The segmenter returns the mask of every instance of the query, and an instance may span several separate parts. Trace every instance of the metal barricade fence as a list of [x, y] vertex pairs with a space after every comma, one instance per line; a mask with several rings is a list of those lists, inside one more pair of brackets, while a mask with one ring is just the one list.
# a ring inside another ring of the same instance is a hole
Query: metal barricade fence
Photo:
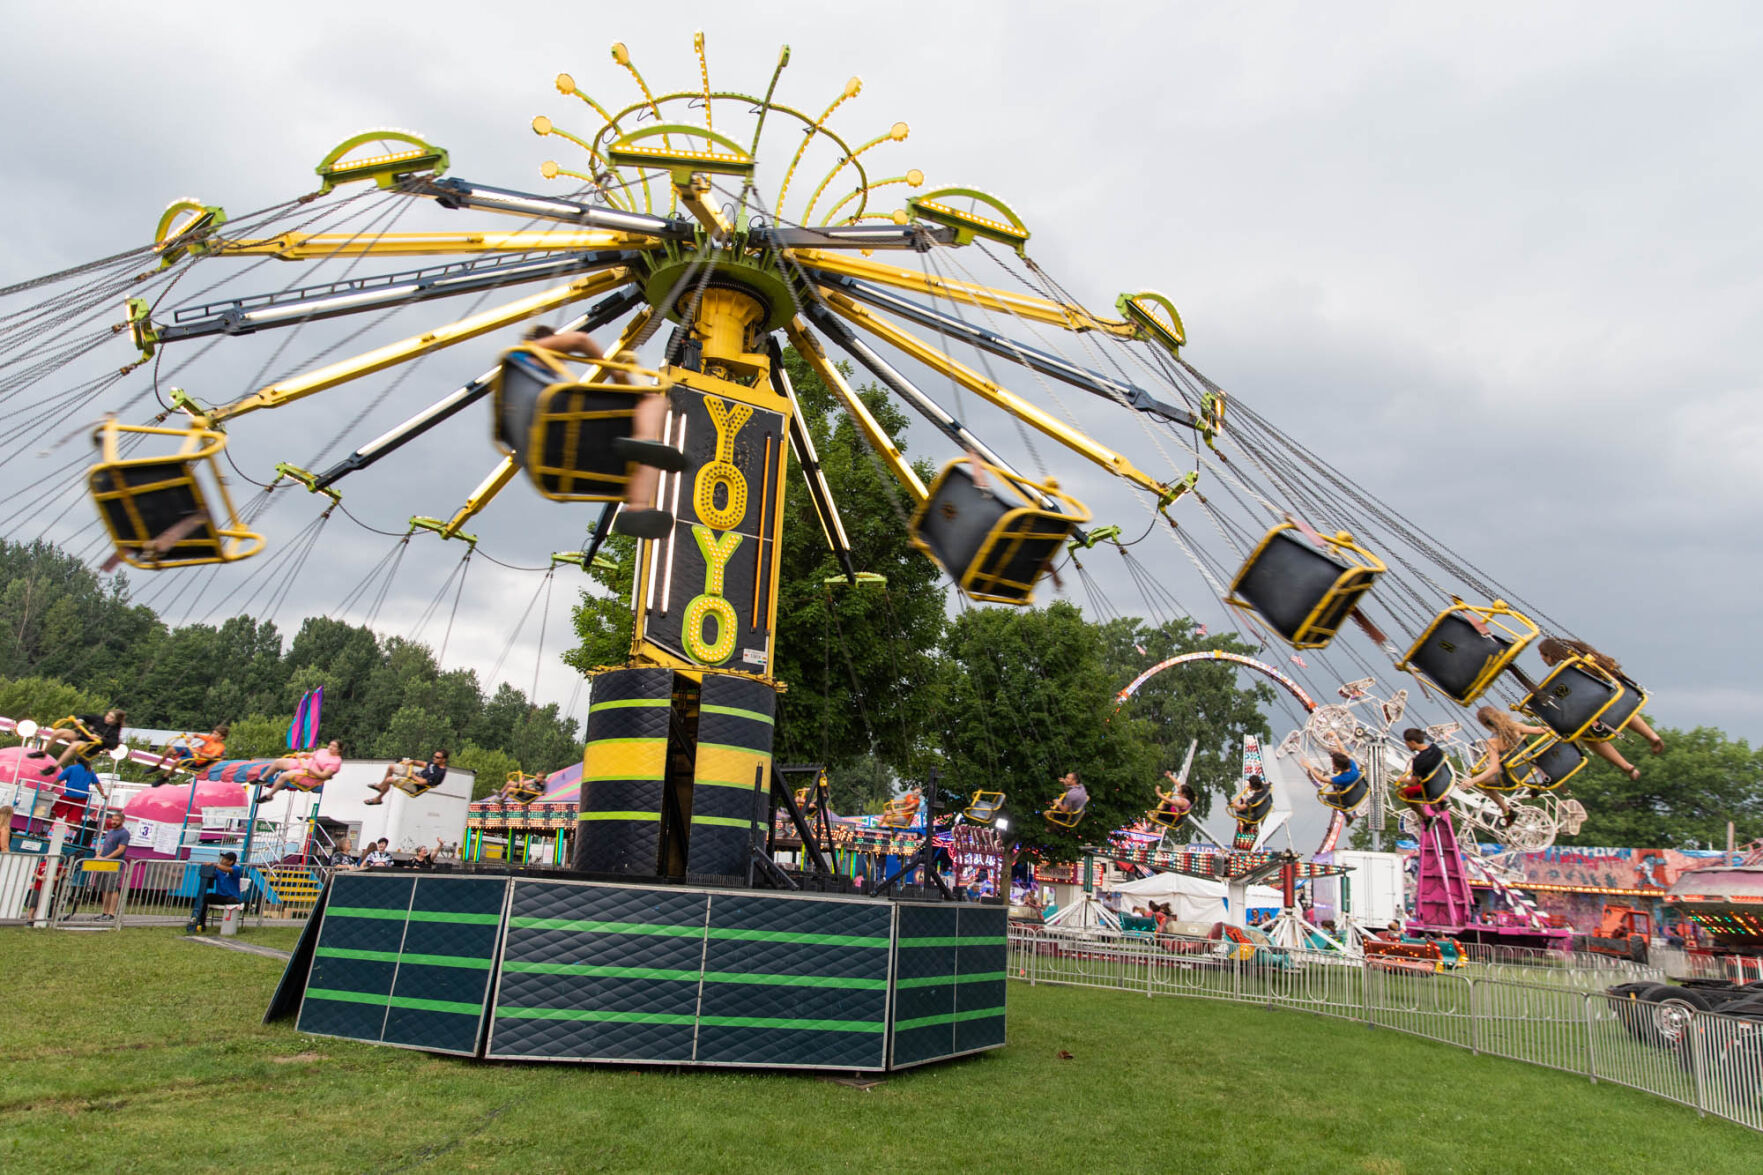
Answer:
[[122, 861], [100, 861], [87, 858], [60, 859], [60, 873], [57, 879], [51, 918], [51, 926], [90, 929], [115, 928], [116, 920], [105, 913], [104, 906], [110, 895], [117, 894], [119, 899], [123, 876]]
[[1551, 985], [1534, 985], [1471, 979], [1473, 1045], [1476, 1051], [1579, 1074], [1587, 1074], [1589, 1041], [1585, 993]]
[[1688, 1030], [1692, 1015], [1677, 1007], [1599, 993], [1585, 995], [1589, 1040], [1589, 1075], [1595, 1080], [1622, 1085], [1700, 1109], [1692, 1042], [1695, 1034]]
[[1460, 971], [1419, 972], [1369, 965], [1346, 956], [1206, 939], [1013, 927], [1010, 934], [1011, 972], [1020, 981], [1094, 987], [1153, 995], [1180, 995], [1294, 1009], [1352, 1019], [1473, 1050], [1636, 1089], [1763, 1132], [1763, 1021], [1698, 1010], [1685, 1001], [1652, 1003], [1585, 989], [1597, 970], [1607, 986], [1637, 974], [1632, 966], [1598, 968], [1558, 967], [1537, 984], [1485, 977], [1485, 971], [1516, 964], [1472, 965]]

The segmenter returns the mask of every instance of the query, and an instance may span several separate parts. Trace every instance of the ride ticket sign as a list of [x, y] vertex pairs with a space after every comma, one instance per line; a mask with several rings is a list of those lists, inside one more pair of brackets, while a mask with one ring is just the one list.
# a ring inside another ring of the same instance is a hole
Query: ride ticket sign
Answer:
[[788, 402], [763, 385], [751, 388], [696, 372], [668, 369], [674, 379], [665, 441], [681, 448], [690, 460], [686, 472], [661, 475], [658, 506], [675, 514], [670, 536], [641, 542], [634, 653], [685, 668], [708, 667], [769, 678], [788, 441]]

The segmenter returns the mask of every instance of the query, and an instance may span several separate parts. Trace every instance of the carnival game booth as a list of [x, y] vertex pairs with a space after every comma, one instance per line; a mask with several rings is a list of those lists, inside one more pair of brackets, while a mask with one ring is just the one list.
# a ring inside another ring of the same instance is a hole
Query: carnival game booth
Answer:
[[524, 802], [504, 797], [499, 793], [470, 802], [460, 856], [467, 862], [503, 862], [519, 865], [566, 865], [571, 859], [573, 838], [580, 808], [582, 767], [578, 763], [547, 776], [543, 795]]

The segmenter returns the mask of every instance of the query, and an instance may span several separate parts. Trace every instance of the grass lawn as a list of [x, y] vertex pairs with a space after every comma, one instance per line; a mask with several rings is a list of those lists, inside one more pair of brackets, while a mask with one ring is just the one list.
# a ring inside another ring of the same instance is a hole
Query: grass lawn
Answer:
[[[933, 1168], [966, 1172], [1379, 1172], [1531, 1171], [1624, 1173], [1644, 1169], [1749, 1173], [1763, 1169], [1763, 1137], [1630, 1091], [1333, 1020], [1205, 1001], [1012, 984], [1008, 1049], [889, 1077], [868, 1092], [811, 1076], [479, 1063], [303, 1036], [257, 1023], [281, 970], [277, 960], [189, 944], [173, 931], [141, 929], [101, 934], [0, 930], [0, 1171], [113, 1170], [389, 1171], [408, 1170], [818, 1172]], [[292, 931], [248, 932], [246, 940], [288, 949]]]

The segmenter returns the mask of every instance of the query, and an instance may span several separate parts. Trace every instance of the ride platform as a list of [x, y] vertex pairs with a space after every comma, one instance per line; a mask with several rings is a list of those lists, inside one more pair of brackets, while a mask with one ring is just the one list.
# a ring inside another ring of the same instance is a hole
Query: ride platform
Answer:
[[294, 1019], [299, 1032], [492, 1060], [889, 1071], [1004, 1045], [1007, 907], [999, 904], [897, 901], [847, 895], [585, 880], [566, 874], [421, 874], [386, 869], [334, 877], [294, 953], [264, 1020]]

